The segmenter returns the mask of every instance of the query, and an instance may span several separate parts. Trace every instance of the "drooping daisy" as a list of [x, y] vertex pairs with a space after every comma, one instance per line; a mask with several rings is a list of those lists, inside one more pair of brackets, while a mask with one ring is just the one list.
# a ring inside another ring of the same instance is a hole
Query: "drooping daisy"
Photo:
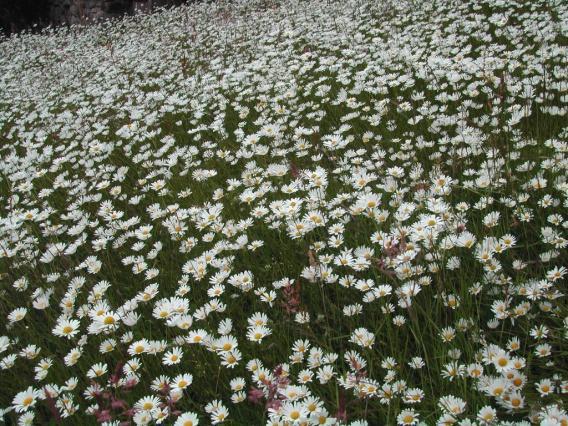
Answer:
[[172, 388], [184, 389], [189, 386], [190, 386], [193, 381], [193, 377], [191, 374], [187, 373], [186, 374], [182, 374], [177, 376], [171, 381], [170, 386]]
[[149, 396], [142, 398], [135, 403], [134, 409], [138, 411], [151, 412], [155, 412], [160, 406], [160, 399], [155, 396]]

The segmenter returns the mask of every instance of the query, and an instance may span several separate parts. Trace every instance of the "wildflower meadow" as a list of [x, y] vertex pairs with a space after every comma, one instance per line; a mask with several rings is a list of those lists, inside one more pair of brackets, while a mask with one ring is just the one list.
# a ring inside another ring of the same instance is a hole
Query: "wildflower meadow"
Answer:
[[0, 38], [0, 414], [7, 425], [353, 425], [568, 425], [568, 304], [566, 300], [568, 255], [568, 2], [560, 0], [389, 1], [385, 0], [239, 0], [198, 3], [91, 25], [52, 28]]

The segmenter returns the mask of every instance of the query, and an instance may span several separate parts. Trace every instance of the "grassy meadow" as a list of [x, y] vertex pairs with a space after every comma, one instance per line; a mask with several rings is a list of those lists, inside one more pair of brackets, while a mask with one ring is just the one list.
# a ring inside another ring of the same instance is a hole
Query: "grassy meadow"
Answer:
[[568, 260], [568, 3], [560, 0], [507, 1], [255, 0], [195, 4], [88, 26], [44, 30], [0, 39], [0, 413], [8, 425], [346, 425], [568, 425], [568, 305], [565, 297]]

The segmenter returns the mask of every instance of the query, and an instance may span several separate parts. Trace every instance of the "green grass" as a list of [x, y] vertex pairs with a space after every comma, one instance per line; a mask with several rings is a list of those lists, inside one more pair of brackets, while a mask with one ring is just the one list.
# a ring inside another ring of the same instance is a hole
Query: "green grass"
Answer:
[[[59, 389], [52, 399], [35, 395], [34, 424], [96, 424], [111, 396], [131, 409], [141, 398], [154, 395], [171, 408], [164, 423], [174, 423], [181, 413], [195, 412], [203, 425], [220, 420], [205, 406], [217, 399], [230, 411], [225, 424], [295, 424], [287, 407], [307, 409], [310, 396], [322, 404], [303, 424], [318, 424], [319, 416], [344, 424], [403, 424], [407, 415], [425, 424], [483, 424], [477, 414], [493, 406], [496, 423], [568, 419], [563, 405], [568, 387], [567, 345], [568, 309], [564, 298], [566, 254], [566, 86], [563, 26], [568, 12], [564, 3], [483, 1], [459, 4], [292, 1], [280, 4], [263, 2], [239, 5], [195, 5], [91, 27], [50, 30], [41, 35], [21, 35], [0, 43], [0, 242], [0, 316], [6, 319], [1, 356], [17, 355], [14, 366], [0, 370], [0, 407], [6, 408], [5, 422], [26, 421], [13, 398], [30, 386], [37, 390]], [[136, 386], [112, 383], [114, 369], [132, 360], [128, 346], [141, 339], [164, 343], [158, 354], [140, 354]], [[189, 330], [168, 325], [152, 313], [160, 299], [184, 298], [194, 322]], [[300, 338], [330, 357], [333, 379], [319, 381], [320, 366], [292, 362], [293, 345]], [[194, 380], [174, 403], [150, 386], [159, 375], [174, 376], [190, 373]], [[220, 322], [229, 318], [242, 358], [232, 369], [222, 365]], [[276, 402], [268, 383], [289, 392], [305, 368], [315, 373], [302, 398]], [[201, 313], [211, 302], [209, 278], [224, 270], [223, 312]], [[245, 397], [258, 387], [265, 392], [261, 401], [232, 402], [231, 379], [245, 378]], [[325, 217], [323, 223], [296, 239], [288, 228], [316, 210]], [[253, 313], [267, 314], [270, 334], [257, 343], [247, 337]], [[371, 251], [363, 268], [336, 265], [343, 249]], [[392, 293], [370, 300], [372, 292], [341, 284], [348, 279], [390, 286]], [[101, 315], [118, 313], [118, 328], [97, 333], [89, 328], [98, 309]], [[110, 409], [108, 419], [144, 424], [143, 410]], [[184, 272], [185, 265], [216, 249], [201, 279]], [[257, 359], [269, 373], [284, 367], [285, 376], [262, 382], [246, 365]], [[60, 319], [78, 319], [79, 332], [70, 339], [52, 333]], [[253, 288], [247, 292], [230, 284], [232, 277], [247, 270], [253, 274]], [[352, 333], [361, 327], [376, 336], [370, 349], [353, 343]], [[499, 351], [520, 366], [501, 371], [487, 353]], [[160, 272], [153, 279], [133, 271], [133, 255]], [[67, 247], [77, 242], [71, 251], [46, 262], [40, 260], [53, 243]], [[157, 283], [160, 291], [150, 302], [131, 303], [150, 283]], [[381, 201], [376, 208], [355, 212], [358, 198], [373, 194]], [[180, 345], [184, 353], [181, 363], [165, 366], [161, 356]], [[367, 365], [356, 373], [343, 356], [355, 350]], [[44, 379], [36, 378], [34, 369], [44, 357], [54, 361]], [[210, 335], [201, 345], [181, 342], [197, 329]], [[279, 213], [277, 203], [294, 199], [302, 201], [299, 210]], [[460, 398], [466, 408], [452, 412], [441, 403], [449, 396]], [[108, 372], [98, 379], [86, 377], [95, 363], [107, 364]], [[488, 383], [501, 379], [507, 384], [502, 394], [489, 396]], [[417, 388], [425, 395], [418, 404], [405, 402], [405, 392]], [[32, 304], [43, 291], [51, 292], [48, 308], [38, 309]], [[103, 388], [99, 399], [86, 399], [84, 391], [95, 382]], [[100, 210], [109, 201], [121, 218], [107, 221]], [[75, 365], [65, 365], [64, 356], [80, 346], [83, 353]], [[276, 283], [286, 277], [294, 284], [293, 301]], [[469, 249], [454, 243], [467, 231], [477, 240]], [[350, 143], [336, 150], [326, 143], [334, 133]], [[18, 354], [30, 344], [42, 349], [33, 360]], [[83, 264], [92, 255], [102, 263], [99, 271], [89, 272]], [[517, 240], [510, 248], [496, 249], [495, 243], [510, 234]], [[481, 378], [469, 377], [466, 368], [476, 363], [484, 366]], [[218, 202], [223, 210], [210, 222], [200, 220]], [[330, 239], [341, 222], [343, 243], [334, 248]], [[109, 338], [117, 341], [114, 351], [101, 354], [100, 345]], [[449, 379], [443, 373], [453, 361], [463, 373]], [[176, 217], [185, 230], [177, 237], [167, 228]], [[140, 239], [135, 232], [143, 225], [153, 226], [148, 239]], [[70, 395], [78, 406], [74, 414], [60, 405]], [[336, 276], [305, 278], [309, 267]], [[25, 307], [28, 314], [21, 320], [8, 319], [13, 310]], [[361, 188], [352, 178], [360, 173], [374, 176]], [[345, 306], [362, 305], [361, 314], [345, 316]], [[317, 193], [311, 174], [327, 173]], [[543, 343], [550, 345], [551, 354], [540, 358], [535, 351]], [[497, 318], [493, 306], [504, 301], [507, 315]], [[188, 237], [198, 242], [188, 253], [180, 249]], [[493, 247], [486, 262], [478, 256], [485, 244]], [[29, 285], [21, 292], [12, 285], [25, 276]], [[440, 337], [449, 326], [457, 332], [449, 342]], [[73, 376], [78, 382], [76, 389], [60, 389]], [[416, 356], [425, 364], [417, 370], [407, 364]], [[545, 337], [530, 337], [539, 326], [549, 330]], [[282, 176], [270, 174], [274, 164], [285, 166]], [[243, 142], [250, 135], [257, 135], [256, 149]], [[538, 391], [548, 379], [554, 386], [554, 392]], [[108, 281], [108, 290], [96, 296], [95, 287]], [[410, 202], [414, 210], [405, 217], [399, 210]], [[126, 309], [140, 317], [130, 326]], [[253, 201], [242, 201], [245, 191], [255, 192]], [[298, 312], [309, 313], [309, 322], [298, 321]], [[520, 341], [517, 351], [508, 347], [513, 337]], [[538, 283], [542, 287], [534, 298], [529, 289]], [[518, 408], [507, 405], [517, 397], [523, 400]], [[99, 250], [94, 247], [103, 236], [108, 242]], [[85, 284], [73, 290], [70, 285], [83, 278]], [[253, 214], [259, 207], [268, 209], [262, 217]], [[394, 238], [391, 247], [376, 238]], [[254, 240], [264, 243], [257, 249], [248, 247]], [[147, 410], [155, 423], [159, 411]], [[202, 170], [216, 173], [200, 180]], [[348, 374], [354, 377], [354, 387], [346, 384]], [[271, 137], [266, 126], [279, 126]], [[547, 240], [545, 227], [557, 235]], [[163, 213], [152, 218], [153, 205]], [[262, 299], [274, 291], [273, 303]], [[500, 214], [493, 225], [486, 217]], [[24, 216], [36, 208], [34, 220]], [[151, 188], [162, 179], [163, 189]]]

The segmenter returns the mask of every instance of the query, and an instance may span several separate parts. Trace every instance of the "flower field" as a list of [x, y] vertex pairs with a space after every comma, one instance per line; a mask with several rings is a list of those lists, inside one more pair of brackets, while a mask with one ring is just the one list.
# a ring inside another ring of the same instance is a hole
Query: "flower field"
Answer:
[[568, 267], [568, 3], [560, 0], [507, 1], [255, 0], [195, 4], [88, 26], [52, 29], [0, 39], [0, 412], [6, 424], [205, 425], [568, 425], [568, 303], [565, 296]]

